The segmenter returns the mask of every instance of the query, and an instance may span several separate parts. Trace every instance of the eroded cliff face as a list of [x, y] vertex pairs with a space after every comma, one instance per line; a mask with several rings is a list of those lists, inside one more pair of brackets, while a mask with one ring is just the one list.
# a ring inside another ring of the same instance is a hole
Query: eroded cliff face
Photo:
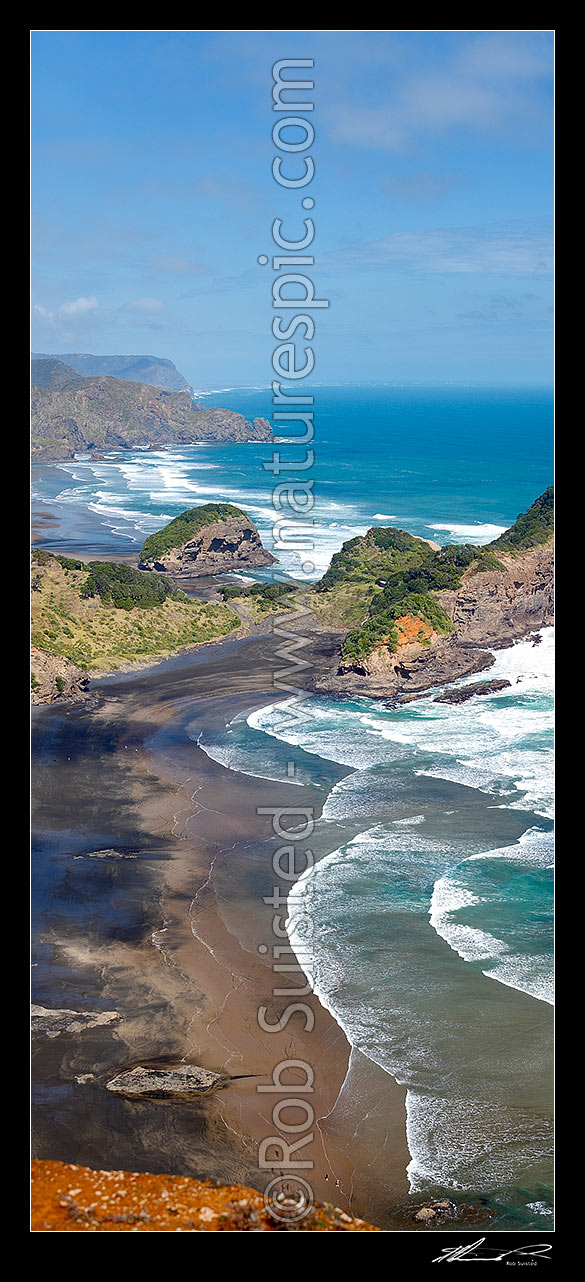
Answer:
[[193, 538], [181, 545], [161, 553], [159, 557], [140, 561], [141, 568], [160, 572], [197, 577], [237, 570], [243, 570], [272, 564], [276, 559], [263, 547], [256, 525], [243, 515], [213, 522], [200, 528]]
[[458, 591], [438, 593], [438, 598], [454, 624], [457, 641], [474, 644], [505, 643], [552, 622], [554, 615], [554, 552], [552, 541], [513, 556], [500, 554], [499, 558], [505, 567], [505, 572], [493, 571], [464, 575]]
[[62, 698], [83, 697], [86, 693], [89, 682], [88, 674], [65, 657], [47, 652], [35, 646], [31, 646], [31, 700], [33, 704], [48, 704]]
[[554, 549], [551, 541], [515, 555], [499, 555], [504, 569], [464, 574], [457, 590], [437, 592], [437, 598], [454, 625], [452, 634], [437, 633], [427, 626], [418, 636], [409, 615], [397, 621], [398, 643], [394, 651], [382, 644], [360, 663], [342, 664], [338, 653], [326, 672], [319, 664], [312, 687], [321, 692], [397, 697], [419, 694], [431, 688], [489, 668], [496, 660], [486, 647], [500, 648], [553, 622], [554, 614]]

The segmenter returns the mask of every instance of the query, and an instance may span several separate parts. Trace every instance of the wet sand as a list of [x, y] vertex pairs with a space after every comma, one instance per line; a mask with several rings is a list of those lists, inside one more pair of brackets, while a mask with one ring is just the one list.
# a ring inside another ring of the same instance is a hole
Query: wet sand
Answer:
[[[91, 704], [45, 708], [35, 713], [34, 754], [37, 840], [34, 999], [41, 1005], [77, 1010], [116, 1010], [119, 1017], [114, 1023], [35, 1041], [35, 1157], [86, 1164], [242, 1181], [260, 1189], [284, 1168], [259, 1169], [258, 1145], [277, 1131], [270, 1112], [283, 1095], [259, 1092], [281, 1060], [302, 1060], [314, 1071], [314, 1122], [287, 1136], [292, 1141], [312, 1135], [300, 1155], [312, 1164], [298, 1173], [310, 1183], [317, 1199], [331, 1201], [386, 1228], [413, 1228], [406, 1173], [405, 1093], [385, 1072], [350, 1048], [342, 1030], [311, 992], [295, 997], [305, 978], [272, 971], [271, 957], [273, 908], [263, 902], [276, 884], [271, 857], [279, 844], [259, 806], [312, 806], [318, 823], [311, 843], [317, 858], [336, 848], [340, 838], [334, 825], [318, 825], [327, 789], [263, 780], [233, 772], [211, 760], [187, 734], [187, 724], [209, 729], [244, 710], [274, 700], [275, 637], [256, 635], [182, 655], [150, 669], [94, 682]], [[232, 1075], [227, 1087], [195, 1103], [121, 1099], [104, 1088], [113, 1073], [138, 1062], [184, 1059]], [[275, 1023], [289, 1004], [289, 995], [273, 996], [274, 988], [291, 989], [291, 1002], [303, 1002], [314, 1018], [296, 1012], [281, 1031], [266, 1033], [258, 1024], [258, 1008], [267, 1007], [266, 1021]], [[296, 1105], [282, 1115], [286, 1125], [301, 1124], [305, 1115]], [[284, 1081], [303, 1083], [305, 1071], [287, 1070]], [[126, 857], [91, 857], [108, 849]]]

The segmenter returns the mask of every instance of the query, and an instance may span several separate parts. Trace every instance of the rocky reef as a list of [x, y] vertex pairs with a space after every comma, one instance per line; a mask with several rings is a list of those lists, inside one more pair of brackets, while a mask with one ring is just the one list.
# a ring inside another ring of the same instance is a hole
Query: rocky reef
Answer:
[[140, 569], [196, 577], [212, 575], [224, 572], [270, 565], [276, 559], [263, 547], [257, 528], [246, 512], [229, 504], [211, 504], [187, 510], [146, 540], [140, 555]]
[[472, 683], [445, 692], [435, 697], [434, 702], [440, 703], [459, 704], [467, 701], [473, 697], [491, 694], [511, 687], [511, 682], [506, 679], [495, 680]]

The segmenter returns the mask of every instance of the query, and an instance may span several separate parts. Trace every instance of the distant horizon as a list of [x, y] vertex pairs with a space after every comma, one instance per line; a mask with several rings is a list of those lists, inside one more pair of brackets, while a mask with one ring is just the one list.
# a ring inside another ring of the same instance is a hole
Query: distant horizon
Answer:
[[[311, 380], [310, 387], [390, 387], [394, 388], [407, 387], [426, 389], [441, 388], [473, 388], [485, 390], [537, 390], [555, 392], [554, 382], [533, 382], [515, 383], [509, 382], [491, 383], [469, 380], [430, 381], [385, 379], [377, 378], [357, 378], [349, 380]], [[71, 351], [67, 353], [57, 351], [31, 352], [31, 359], [58, 358], [68, 355], [77, 356], [93, 356], [97, 358], [142, 356], [171, 362], [179, 374], [186, 378], [194, 393], [208, 395], [223, 391], [270, 391], [272, 384], [270, 380], [265, 383], [230, 383], [219, 389], [198, 380], [190, 380], [184, 370], [180, 368], [171, 356], [161, 354], [157, 352], [92, 351]], [[84, 377], [116, 377], [116, 375], [88, 375]]]

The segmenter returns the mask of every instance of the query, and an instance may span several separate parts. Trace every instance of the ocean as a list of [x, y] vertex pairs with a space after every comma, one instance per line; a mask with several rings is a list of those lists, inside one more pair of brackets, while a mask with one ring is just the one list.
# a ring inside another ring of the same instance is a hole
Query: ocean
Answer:
[[[552, 481], [552, 396], [541, 390], [426, 389], [382, 387], [312, 388], [315, 416], [315, 464], [308, 475], [315, 478], [314, 547], [309, 553], [316, 569], [303, 573], [309, 554], [287, 550], [280, 559], [280, 569], [298, 578], [319, 578], [342, 543], [374, 525], [393, 524], [436, 542], [486, 542], [500, 534]], [[93, 516], [90, 550], [111, 552], [138, 550], [148, 534], [189, 506], [216, 500], [245, 506], [263, 536], [269, 537], [274, 523], [271, 493], [275, 480], [262, 466], [271, 457], [271, 445], [252, 442], [232, 445], [199, 445], [160, 451], [129, 451], [102, 463], [81, 459], [38, 470], [32, 496], [62, 519], [61, 541], [64, 548], [83, 513]], [[248, 419], [271, 414], [270, 390], [239, 389], [209, 394], [207, 401], [242, 412]], [[305, 452], [291, 446], [280, 446], [282, 457], [302, 459]]]
[[[487, 1200], [496, 1212], [495, 1228], [551, 1227], [552, 778], [553, 629], [549, 628], [497, 654], [489, 677], [507, 677], [510, 688], [457, 705], [434, 703], [433, 694], [393, 710], [376, 700], [305, 697], [302, 717], [287, 715], [286, 700], [239, 715], [209, 742], [190, 732], [208, 754], [232, 770], [284, 780], [293, 745], [299, 784], [305, 777], [329, 789], [332, 762], [351, 768], [327, 796], [320, 824], [329, 853], [297, 883], [289, 902], [288, 932], [316, 991], [358, 1049], [407, 1087], [410, 1190], [417, 1195], [455, 1194]], [[314, 549], [309, 553], [286, 552], [279, 559], [278, 572], [307, 579], [319, 577], [342, 542], [374, 526], [391, 524], [435, 541], [487, 543], [511, 523], [552, 481], [552, 397], [546, 390], [429, 389], [355, 386], [315, 388]], [[34, 498], [59, 520], [45, 544], [75, 551], [82, 520], [87, 551], [137, 550], [146, 535], [189, 506], [214, 500], [236, 503], [250, 512], [269, 548], [272, 523], [270, 445], [250, 443], [129, 452], [101, 463], [83, 459], [37, 469]], [[252, 416], [270, 416], [270, 391], [249, 388], [210, 393], [210, 401]], [[299, 451], [282, 445], [284, 456], [299, 457]]]

